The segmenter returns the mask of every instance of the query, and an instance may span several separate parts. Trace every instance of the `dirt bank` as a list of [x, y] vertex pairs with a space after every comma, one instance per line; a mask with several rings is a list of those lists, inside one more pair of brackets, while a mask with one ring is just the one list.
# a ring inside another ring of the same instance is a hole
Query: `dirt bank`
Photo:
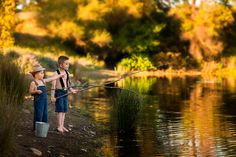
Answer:
[[49, 106], [49, 119], [50, 127], [49, 132], [47, 138], [40, 138], [35, 136], [32, 130], [33, 108], [33, 104], [32, 100], [27, 100], [25, 103], [20, 115], [19, 116], [19, 126], [17, 131], [16, 148], [20, 156], [24, 157], [37, 156], [36, 154], [43, 156], [58, 157], [68, 156], [75, 157], [79, 156], [82, 157], [91, 157], [102, 156], [100, 149], [102, 145], [100, 140], [101, 134], [98, 129], [96, 125], [92, 122], [92, 118], [87, 114], [85, 114], [78, 109], [74, 108], [70, 108], [69, 112], [66, 115], [65, 126], [70, 129], [70, 133], [60, 133], [55, 131], [56, 125], [56, 115], [53, 106]]

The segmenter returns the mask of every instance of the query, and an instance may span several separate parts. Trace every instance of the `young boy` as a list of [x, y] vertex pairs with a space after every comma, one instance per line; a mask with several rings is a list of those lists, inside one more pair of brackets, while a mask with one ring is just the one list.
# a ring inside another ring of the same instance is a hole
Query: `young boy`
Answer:
[[[74, 94], [77, 93], [78, 90], [73, 89], [71, 86], [68, 69], [69, 69], [69, 58], [65, 56], [60, 56], [58, 59], [58, 68], [55, 73], [55, 75], [62, 74], [66, 74], [65, 77], [52, 81], [51, 100], [53, 102], [55, 102], [55, 112], [57, 112], [57, 131], [62, 133], [64, 132], [68, 132], [68, 129], [64, 127], [65, 113], [68, 112], [68, 90]], [[60, 97], [57, 99], [55, 98]]]
[[33, 75], [34, 79], [31, 83], [30, 86], [29, 92], [34, 96], [34, 115], [33, 126], [33, 130], [35, 130], [35, 122], [48, 122], [48, 100], [46, 86], [45, 82], [49, 82], [64, 76], [64, 74], [56, 75], [52, 77], [44, 79], [44, 72], [45, 68], [44, 68], [40, 65], [35, 65], [30, 73]]

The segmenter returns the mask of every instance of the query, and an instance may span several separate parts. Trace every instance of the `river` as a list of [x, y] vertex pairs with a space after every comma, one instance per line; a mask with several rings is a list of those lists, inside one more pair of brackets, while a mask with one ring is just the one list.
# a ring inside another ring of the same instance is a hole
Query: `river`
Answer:
[[[95, 88], [76, 95], [73, 104], [79, 108], [88, 111], [97, 123], [103, 125], [106, 129], [108, 133], [104, 134], [102, 152], [108, 157], [146, 157], [169, 156], [228, 156], [236, 156], [236, 79], [232, 78], [196, 77], [149, 77], [142, 78], [128, 77], [112, 85], [114, 87], [118, 87], [126, 89], [135, 87], [139, 91], [142, 98], [142, 105], [139, 109], [133, 129], [123, 132], [117, 129], [116, 122], [113, 117], [114, 105], [111, 100], [113, 99], [113, 95], [118, 89]], [[125, 113], [129, 116], [137, 113], [131, 112]]]

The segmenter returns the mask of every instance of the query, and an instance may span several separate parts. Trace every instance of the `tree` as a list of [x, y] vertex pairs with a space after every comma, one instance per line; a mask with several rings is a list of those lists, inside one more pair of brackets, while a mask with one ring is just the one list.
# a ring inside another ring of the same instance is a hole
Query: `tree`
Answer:
[[0, 3], [0, 50], [4, 51], [4, 48], [11, 46], [14, 44], [14, 40], [12, 35], [13, 31], [14, 24], [15, 8], [15, 0], [1, 0]]
[[221, 32], [223, 28], [227, 26], [234, 21], [232, 14], [232, 10], [228, 7], [223, 5], [217, 4], [212, 5], [210, 1], [201, 1], [200, 5], [196, 6], [195, 0], [191, 5], [187, 4], [181, 5], [171, 9], [172, 10], [168, 13], [172, 16], [174, 16], [181, 21], [182, 39], [189, 41], [190, 45], [189, 46], [189, 52], [195, 59], [200, 61], [203, 60], [211, 60], [218, 56], [222, 52], [223, 48], [223, 42], [220, 37], [222, 32]]

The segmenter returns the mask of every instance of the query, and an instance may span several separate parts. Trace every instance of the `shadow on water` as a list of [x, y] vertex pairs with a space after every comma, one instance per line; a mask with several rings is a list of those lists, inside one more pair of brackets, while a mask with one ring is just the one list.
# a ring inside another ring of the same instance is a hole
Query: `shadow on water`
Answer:
[[[118, 82], [114, 86], [125, 88], [129, 88], [136, 87], [143, 98], [143, 102], [137, 110], [133, 109], [129, 110], [132, 106], [129, 105], [125, 106], [114, 104], [109, 101], [113, 95], [117, 92], [112, 89], [95, 89], [85, 94], [79, 101], [82, 102], [86, 100], [90, 107], [86, 109], [94, 116], [97, 123], [103, 124], [109, 131], [108, 135], [104, 135], [104, 147], [102, 148], [105, 156], [125, 157], [126, 156], [132, 157], [167, 156], [234, 156], [236, 152], [236, 79], [230, 78], [187, 77], [174, 77], [172, 78], [128, 78]], [[81, 103], [77, 106], [81, 108], [87, 105]], [[116, 103], [120, 101], [113, 99]]]

